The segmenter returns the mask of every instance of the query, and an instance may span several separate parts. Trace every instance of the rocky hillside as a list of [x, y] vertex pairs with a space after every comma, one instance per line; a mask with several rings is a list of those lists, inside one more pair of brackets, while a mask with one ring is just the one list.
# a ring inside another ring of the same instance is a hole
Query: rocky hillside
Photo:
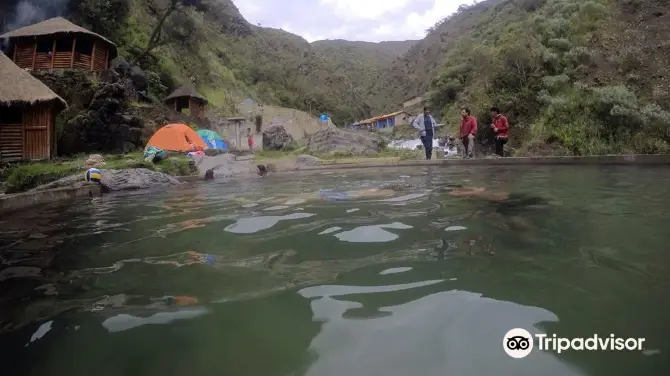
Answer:
[[[36, 21], [56, 15], [64, 16], [76, 23], [110, 38], [119, 45], [121, 57], [130, 62], [137, 61], [150, 77], [150, 95], [158, 100], [179, 84], [190, 81], [219, 108], [228, 113], [236, 111], [233, 105], [248, 97], [264, 103], [307, 110], [313, 113], [325, 111], [331, 114], [335, 123], [344, 123], [370, 114], [366, 99], [371, 84], [391, 62], [405, 52], [413, 42], [398, 42], [376, 43], [333, 41], [320, 41], [311, 45], [301, 37], [278, 29], [258, 27], [247, 22], [231, 0], [28, 0], [35, 8], [17, 15], [19, 0], [10, 0], [0, 5], [0, 11], [10, 15], [5, 18], [5, 27], [10, 28], [29, 23], [31, 15]], [[155, 28], [173, 4], [176, 9], [168, 15], [156, 39], [150, 43]], [[146, 53], [149, 44], [153, 47]]]
[[[149, 96], [158, 101], [176, 86], [191, 81], [223, 115], [238, 112], [235, 105], [248, 96], [266, 104], [331, 114], [336, 125], [397, 109], [408, 97], [430, 91], [430, 102], [449, 127], [457, 127], [459, 107], [468, 105], [481, 121], [480, 143], [490, 142], [488, 107], [498, 104], [513, 124], [511, 148], [535, 151], [537, 145], [552, 144], [551, 152], [582, 154], [632, 152], [647, 153], [670, 152], [669, 139], [670, 68], [667, 62], [670, 51], [670, 13], [667, 0], [488, 0], [460, 8], [458, 12], [436, 24], [422, 41], [372, 43], [337, 40], [309, 43], [302, 38], [282, 30], [258, 27], [247, 22], [231, 0], [24, 0], [42, 7], [31, 14], [46, 18], [58, 14], [116, 41], [123, 59], [140, 65], [148, 78]], [[15, 24], [18, 0], [2, 1], [5, 26]], [[165, 18], [162, 28], [155, 28]]]
[[444, 121], [456, 129], [460, 106], [469, 106], [485, 128], [480, 134], [481, 141], [486, 144], [491, 136], [485, 125], [490, 124], [489, 107], [496, 104], [508, 115], [513, 126], [513, 147], [537, 152], [537, 145], [552, 144], [551, 152], [582, 154], [636, 152], [641, 153], [670, 152], [670, 113], [670, 69], [666, 61], [670, 55], [670, 13], [667, 0], [490, 0], [459, 8], [458, 12], [435, 25], [425, 39], [417, 43], [400, 59], [393, 63], [389, 73], [379, 81], [379, 87], [387, 88], [372, 106], [377, 111], [394, 109], [407, 97], [430, 91], [432, 106], [444, 115]]

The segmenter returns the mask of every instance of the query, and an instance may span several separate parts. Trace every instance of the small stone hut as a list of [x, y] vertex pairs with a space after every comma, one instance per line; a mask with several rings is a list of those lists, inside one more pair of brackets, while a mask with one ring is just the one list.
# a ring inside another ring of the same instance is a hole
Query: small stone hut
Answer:
[[30, 74], [13, 63], [7, 56], [0, 52], [0, 161], [4, 162], [28, 159], [49, 159], [56, 155], [55, 116], [67, 106], [66, 102], [48, 87]]
[[189, 109], [190, 115], [201, 119], [204, 115], [204, 110], [208, 103], [207, 99], [196, 91], [195, 88], [189, 85], [184, 85], [178, 88], [165, 99], [165, 104], [171, 107], [177, 112], [183, 112], [184, 109]]
[[39, 23], [17, 29], [0, 35], [0, 39], [7, 39], [9, 43], [8, 54], [19, 68], [42, 69], [79, 69], [95, 71], [102, 71], [108, 69], [110, 63], [117, 55], [117, 49], [116, 45], [104, 37], [80, 27], [61, 17], [57, 17]]

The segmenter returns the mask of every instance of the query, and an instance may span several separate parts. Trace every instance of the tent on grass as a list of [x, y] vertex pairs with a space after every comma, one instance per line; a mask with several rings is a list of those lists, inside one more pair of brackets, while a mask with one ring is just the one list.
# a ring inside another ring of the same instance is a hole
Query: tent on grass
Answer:
[[195, 131], [185, 124], [170, 124], [164, 126], [154, 133], [148, 142], [146, 146], [153, 146], [168, 151], [188, 152], [207, 149], [207, 145], [199, 135]]
[[196, 132], [208, 146], [208, 148], [213, 149], [228, 150], [228, 146], [221, 136], [217, 133], [211, 130], [204, 129], [196, 131]]

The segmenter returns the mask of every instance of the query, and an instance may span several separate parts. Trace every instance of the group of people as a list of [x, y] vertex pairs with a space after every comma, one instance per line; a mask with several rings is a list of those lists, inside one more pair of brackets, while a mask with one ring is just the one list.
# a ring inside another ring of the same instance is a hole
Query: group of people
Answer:
[[[436, 120], [431, 115], [430, 107], [423, 107], [423, 115], [418, 115], [411, 125], [418, 130], [420, 138], [425, 150], [427, 161], [432, 158], [433, 141], [435, 133]], [[474, 158], [474, 152], [475, 136], [478, 130], [477, 120], [471, 113], [470, 109], [465, 107], [461, 109], [460, 134], [460, 138], [465, 150], [465, 156], [468, 158]], [[495, 153], [501, 157], [504, 157], [504, 146], [508, 140], [509, 125], [508, 120], [500, 111], [498, 107], [494, 106], [490, 108], [492, 121], [490, 126], [494, 133]]]

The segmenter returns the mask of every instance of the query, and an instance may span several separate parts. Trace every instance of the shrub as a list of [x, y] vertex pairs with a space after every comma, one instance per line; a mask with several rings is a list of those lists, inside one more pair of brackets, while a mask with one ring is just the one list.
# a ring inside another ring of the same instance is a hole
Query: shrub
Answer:
[[542, 78], [542, 82], [545, 87], [551, 91], [563, 88], [563, 87], [570, 82], [570, 77], [564, 74], [554, 76], [546, 76]]
[[164, 85], [161, 76], [157, 73], [153, 71], [147, 70], [149, 71], [145, 71], [148, 80], [149, 92], [153, 98], [158, 98], [162, 99], [166, 96], [168, 88]]
[[520, 4], [523, 9], [528, 12], [533, 12], [537, 10], [546, 4], [547, 0], [522, 0], [521, 4]]
[[635, 46], [627, 45], [621, 48], [617, 57], [617, 61], [619, 66], [623, 73], [627, 73], [632, 71], [640, 65], [640, 61], [641, 49]]
[[[42, 185], [52, 182], [80, 171], [79, 168], [69, 165], [46, 163], [31, 163], [15, 166], [17, 167], [10, 167], [6, 174], [7, 178], [7, 193], [13, 193], [26, 191], [36, 187]], [[82, 174], [82, 180], [84, 179]]]
[[443, 80], [454, 79], [462, 83], [466, 81], [468, 76], [472, 69], [472, 65], [468, 63], [463, 63], [446, 68], [441, 75], [440, 79]]
[[130, 12], [130, 0], [70, 0], [68, 4], [69, 9], [74, 21], [90, 30], [105, 36], [113, 40], [117, 38], [123, 27], [124, 22]]
[[569, 35], [570, 30], [573, 24], [568, 20], [563, 18], [552, 18], [547, 23], [547, 29], [549, 39], [554, 38], [560, 38]]
[[257, 115], [256, 115], [254, 120], [255, 122], [256, 133], [260, 133], [262, 128], [263, 120], [263, 116], [259, 114]]
[[645, 131], [658, 136], [667, 140], [670, 140], [670, 112], [663, 110], [658, 104], [648, 104], [641, 109], [640, 112], [644, 120], [644, 127]]
[[439, 81], [434, 89], [431, 93], [430, 98], [430, 102], [433, 107], [438, 108], [442, 108], [446, 104], [455, 101], [462, 87], [462, 85], [455, 79], [450, 78], [443, 81]]
[[548, 46], [558, 51], [562, 52], [566, 52], [570, 50], [571, 48], [571, 43], [567, 39], [559, 38], [552, 38], [547, 42]]
[[566, 59], [571, 63], [575, 65], [590, 65], [592, 62], [592, 56], [591, 52], [588, 48], [579, 46], [581, 47], [576, 47], [569, 51], [566, 55]]

